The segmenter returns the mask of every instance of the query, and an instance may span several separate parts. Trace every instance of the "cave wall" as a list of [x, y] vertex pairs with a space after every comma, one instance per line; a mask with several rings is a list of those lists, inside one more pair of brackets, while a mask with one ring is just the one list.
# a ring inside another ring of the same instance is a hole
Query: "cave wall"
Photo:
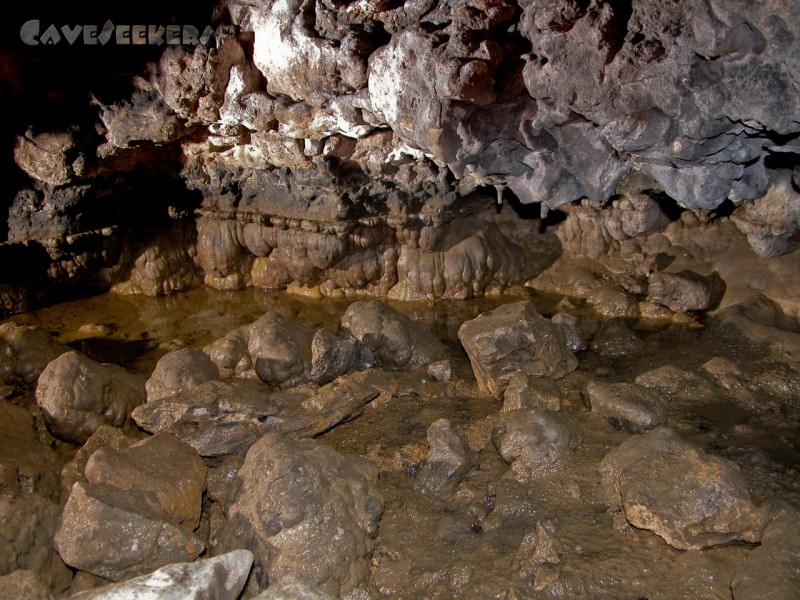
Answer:
[[527, 280], [547, 263], [541, 257], [556, 239], [497, 214], [484, 199], [539, 206], [538, 216], [577, 201], [608, 208], [656, 199], [702, 214], [735, 211], [732, 218], [762, 257], [782, 254], [800, 222], [797, 194], [800, 145], [800, 4], [776, 0], [744, 3], [724, 0], [573, 1], [433, 0], [336, 2], [328, 0], [227, 0], [208, 14], [217, 31], [209, 46], [171, 47], [129, 79], [129, 87], [87, 100], [89, 118], [64, 111], [61, 127], [48, 122], [16, 133], [14, 157], [26, 176], [9, 195], [8, 242], [0, 248], [6, 310], [21, 310], [53, 286], [78, 284], [155, 294], [174, 292], [201, 281], [218, 288], [301, 286], [414, 299], [434, 297], [463, 298]]

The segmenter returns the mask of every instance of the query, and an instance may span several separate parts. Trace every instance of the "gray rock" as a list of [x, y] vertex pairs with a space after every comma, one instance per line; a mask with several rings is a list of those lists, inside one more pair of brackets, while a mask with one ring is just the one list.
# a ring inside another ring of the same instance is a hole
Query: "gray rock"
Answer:
[[0, 574], [7, 575], [19, 569], [33, 571], [42, 582], [57, 593], [63, 592], [70, 584], [73, 576], [53, 549], [53, 542], [59, 522], [60, 508], [56, 503], [35, 494], [0, 494]]
[[579, 319], [575, 316], [564, 312], [560, 312], [553, 315], [551, 321], [560, 327], [564, 336], [566, 343], [573, 352], [577, 352], [586, 349], [587, 347], [580, 330]]
[[433, 495], [441, 495], [454, 490], [458, 484], [476, 461], [476, 457], [464, 440], [452, 427], [448, 419], [440, 419], [431, 424], [427, 431], [429, 450], [415, 477], [414, 489], [420, 492]]
[[298, 578], [293, 576], [288, 576], [278, 581], [270, 584], [269, 588], [253, 598], [253, 600], [333, 600], [336, 596], [321, 591], [318, 587], [305, 582]]
[[667, 423], [667, 406], [665, 401], [653, 391], [647, 388], [636, 384], [590, 381], [586, 387], [585, 398], [588, 402], [591, 409], [600, 413], [616, 428], [631, 433], [642, 433]]
[[12, 322], [0, 325], [0, 380], [8, 384], [20, 383], [29, 386], [34, 386], [42, 372], [48, 364], [66, 352], [70, 351], [69, 347], [55, 342], [44, 332], [35, 327], [17, 325]]
[[796, 598], [800, 587], [800, 515], [795, 511], [791, 511], [776, 518], [767, 525], [761, 537], [761, 545], [750, 552], [744, 563], [738, 569], [731, 585], [734, 600], [791, 600]]
[[482, 314], [475, 319], [465, 322], [459, 329], [458, 336], [470, 359], [479, 387], [500, 399], [512, 376], [519, 371], [529, 375], [557, 379], [576, 369], [579, 362], [567, 345], [560, 327], [552, 323], [537, 312], [532, 302], [527, 301], [506, 305]]
[[619, 357], [623, 356], [634, 355], [642, 351], [644, 347], [644, 343], [641, 338], [621, 321], [613, 321], [604, 325], [600, 331], [591, 342], [591, 348], [597, 352], [602, 356], [609, 357]]
[[106, 447], [98, 449], [89, 458], [85, 467], [86, 478], [89, 483], [110, 485], [123, 490], [151, 493], [170, 520], [192, 531], [196, 529], [200, 520], [202, 497], [205, 486], [207, 469], [195, 450], [168, 433], [158, 434], [119, 450]]
[[542, 410], [523, 410], [504, 412], [492, 435], [492, 442], [504, 460], [510, 464], [514, 477], [521, 482], [527, 482], [561, 471], [570, 459], [578, 440], [575, 431], [566, 419], [553, 412]]
[[294, 441], [280, 434], [270, 432], [251, 448], [237, 476], [238, 494], [227, 512], [228, 519], [218, 537], [219, 543], [215, 551], [222, 551], [232, 546], [250, 548], [255, 556], [254, 578], [262, 590], [267, 581], [279, 581], [289, 576], [319, 587], [321, 591], [335, 595], [346, 593], [365, 581], [369, 574], [371, 556], [378, 524], [383, 508], [383, 500], [377, 489], [377, 467], [366, 459], [346, 457], [316, 441]]
[[321, 329], [315, 333], [311, 346], [311, 360], [312, 368], [309, 378], [313, 382], [320, 385], [324, 385], [349, 372], [367, 369], [374, 365], [374, 359], [369, 349], [362, 343], [351, 338], [340, 338], [327, 329]]
[[0, 600], [52, 600], [53, 596], [51, 592], [33, 571], [20, 569], [0, 577]]
[[350, 305], [341, 320], [341, 327], [369, 348], [379, 365], [392, 369], [403, 369], [426, 365], [444, 358], [446, 354], [446, 349], [443, 344], [419, 324], [400, 314], [381, 302], [373, 301], [357, 301]]
[[667, 307], [676, 312], [707, 310], [716, 306], [722, 298], [725, 288], [724, 283], [716, 272], [706, 278], [692, 271], [685, 270], [678, 273], [655, 272], [650, 275], [648, 283], [648, 294], [652, 300]]
[[452, 369], [450, 361], [445, 359], [446, 360], [437, 361], [429, 364], [426, 370], [427, 374], [436, 381], [449, 381], [452, 374]]
[[684, 442], [671, 429], [659, 428], [641, 435], [633, 437], [609, 453], [602, 461], [601, 468], [612, 505], [623, 511], [628, 522], [636, 527], [653, 531], [673, 547], [685, 550], [699, 549], [736, 540], [758, 543], [764, 523], [764, 515], [752, 503], [746, 482], [735, 464], [708, 454]]
[[158, 504], [154, 497], [146, 492], [124, 490], [106, 485], [96, 485], [76, 482], [65, 507], [54, 540], [55, 548], [64, 562], [73, 567], [112, 581], [119, 581], [147, 573], [170, 563], [193, 561], [204, 549], [203, 540], [171, 521], [169, 516]]
[[144, 379], [128, 373], [119, 366], [97, 363], [76, 352], [67, 352], [51, 362], [41, 374], [36, 390], [36, 399], [42, 410], [47, 426], [56, 437], [82, 445], [100, 425], [106, 424], [125, 429], [132, 426], [130, 412], [144, 401]]
[[190, 563], [174, 564], [162, 567], [151, 573], [122, 582], [69, 596], [71, 600], [126, 600], [134, 598], [148, 598], [152, 600], [173, 600], [213, 598], [219, 600], [236, 600], [244, 587], [253, 562], [253, 554], [247, 550], [236, 550], [226, 554]]
[[561, 410], [561, 395], [557, 384], [550, 380], [530, 376], [521, 371], [515, 374], [509, 381], [508, 386], [503, 393], [503, 412], [507, 412], [522, 409], [541, 409], [553, 411]]
[[152, 401], [171, 396], [178, 393], [195, 388], [204, 382], [220, 379], [219, 370], [216, 364], [201, 350], [184, 348], [166, 354], [158, 361], [153, 372], [145, 385], [147, 401]]

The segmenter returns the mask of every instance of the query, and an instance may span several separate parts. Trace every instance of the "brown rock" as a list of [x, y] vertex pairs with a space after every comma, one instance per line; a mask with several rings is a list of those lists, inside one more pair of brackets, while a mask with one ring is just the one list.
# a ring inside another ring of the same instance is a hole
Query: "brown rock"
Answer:
[[611, 383], [592, 381], [587, 384], [585, 398], [592, 410], [601, 413], [615, 428], [632, 433], [641, 433], [667, 423], [666, 402], [652, 390], [636, 384], [618, 383]]
[[692, 271], [685, 270], [678, 273], [655, 272], [650, 275], [648, 285], [649, 296], [656, 302], [665, 306], [676, 312], [707, 310], [716, 306], [724, 295], [725, 284], [716, 272], [707, 277]]
[[34, 572], [20, 569], [4, 576], [0, 576], [0, 600], [52, 600], [53, 597], [50, 591]]
[[518, 371], [534, 376], [557, 379], [577, 368], [578, 362], [566, 343], [561, 329], [538, 313], [531, 301], [505, 305], [485, 313], [470, 321], [465, 322], [459, 330], [458, 336], [469, 357], [480, 388], [500, 399], [512, 376]]
[[150, 378], [145, 385], [146, 393], [148, 402], [173, 395], [188, 390], [193, 389], [205, 382], [219, 379], [219, 369], [203, 351], [196, 349], [183, 348], [164, 355], [158, 362]]
[[40, 375], [48, 364], [66, 352], [70, 351], [69, 347], [52, 341], [45, 332], [30, 326], [20, 326], [13, 323], [6, 323], [0, 326], [0, 378], [7, 383], [13, 383], [17, 381], [29, 386], [35, 385]]

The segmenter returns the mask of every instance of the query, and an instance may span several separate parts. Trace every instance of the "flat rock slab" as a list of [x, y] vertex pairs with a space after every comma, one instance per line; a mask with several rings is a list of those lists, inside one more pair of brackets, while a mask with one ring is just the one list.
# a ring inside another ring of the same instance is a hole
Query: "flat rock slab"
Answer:
[[204, 549], [203, 540], [173, 522], [150, 494], [119, 489], [108, 485], [96, 485], [78, 482], [74, 486], [63, 512], [61, 523], [55, 537], [55, 547], [64, 562], [75, 568], [112, 581], [119, 581], [147, 573], [169, 564], [194, 560]]
[[234, 600], [238, 598], [245, 584], [253, 562], [253, 554], [247, 550], [236, 550], [226, 554], [190, 563], [182, 563], [165, 566], [149, 574], [134, 578], [120, 583], [78, 593], [70, 597], [70, 600], [135, 600], [139, 599], [158, 600]]
[[675, 548], [686, 550], [694, 550], [735, 541], [758, 542], [764, 522], [763, 513], [753, 505], [746, 482], [735, 464], [715, 456], [711, 456], [681, 440], [674, 432], [666, 428], [659, 428], [641, 435], [633, 437], [609, 453], [601, 462], [601, 470], [610, 495], [611, 504], [622, 509], [629, 523], [638, 528], [651, 530]]
[[667, 423], [667, 404], [657, 393], [645, 387], [636, 384], [596, 382], [587, 383], [585, 397], [588, 401], [592, 410], [601, 413], [615, 428], [632, 433], [642, 433]]
[[567, 344], [560, 327], [539, 314], [531, 301], [525, 301], [506, 305], [480, 315], [475, 319], [465, 322], [459, 330], [458, 336], [470, 359], [479, 387], [500, 400], [510, 380], [519, 371], [532, 376], [557, 379], [576, 369], [579, 363]]

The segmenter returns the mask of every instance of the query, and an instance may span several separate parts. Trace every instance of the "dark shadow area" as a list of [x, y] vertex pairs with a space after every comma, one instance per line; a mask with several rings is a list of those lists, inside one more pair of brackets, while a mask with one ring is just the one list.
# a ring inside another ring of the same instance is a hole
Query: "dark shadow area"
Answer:
[[68, 346], [82, 353], [92, 360], [103, 363], [112, 363], [128, 369], [140, 358], [153, 350], [155, 344], [149, 340], [117, 340], [105, 338], [87, 338], [67, 343]]

